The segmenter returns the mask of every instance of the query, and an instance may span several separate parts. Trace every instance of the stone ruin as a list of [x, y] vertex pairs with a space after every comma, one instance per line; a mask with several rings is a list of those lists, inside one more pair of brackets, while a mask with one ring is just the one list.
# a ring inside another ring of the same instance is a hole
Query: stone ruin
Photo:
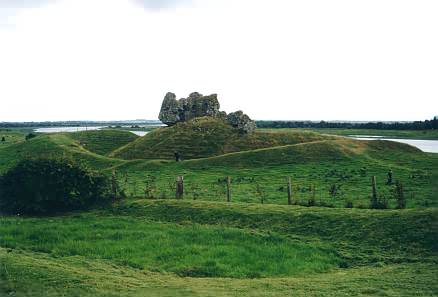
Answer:
[[248, 115], [245, 114], [241, 111], [234, 112], [227, 115], [225, 111], [220, 111], [220, 105], [216, 94], [212, 94], [208, 96], [203, 96], [202, 94], [195, 92], [190, 94], [189, 97], [177, 100], [175, 94], [168, 92], [164, 98], [159, 115], [159, 120], [165, 124], [171, 126], [179, 122], [182, 122], [190, 120], [194, 118], [207, 116], [221, 118], [243, 133], [252, 133], [256, 127], [255, 121], [251, 120]]

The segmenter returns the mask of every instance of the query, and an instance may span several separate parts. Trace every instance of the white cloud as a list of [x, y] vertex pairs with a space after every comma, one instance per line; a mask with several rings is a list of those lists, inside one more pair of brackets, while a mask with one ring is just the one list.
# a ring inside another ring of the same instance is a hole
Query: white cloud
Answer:
[[0, 110], [0, 121], [18, 120], [112, 119], [156, 118], [164, 95], [167, 91], [176, 92], [179, 97], [187, 96], [190, 92], [217, 93], [224, 109], [230, 112], [240, 108], [256, 119], [299, 119], [398, 120], [421, 119], [434, 116], [437, 112], [438, 92], [438, 58], [437, 21], [438, 5], [435, 1], [303, 1], [273, 0], [268, 2], [255, 0], [200, 0], [189, 3], [174, 3], [173, 9], [157, 10], [144, 10], [133, 0], [59, 0], [37, 8], [21, 10], [15, 18], [13, 28], [0, 29], [0, 99], [3, 106]]

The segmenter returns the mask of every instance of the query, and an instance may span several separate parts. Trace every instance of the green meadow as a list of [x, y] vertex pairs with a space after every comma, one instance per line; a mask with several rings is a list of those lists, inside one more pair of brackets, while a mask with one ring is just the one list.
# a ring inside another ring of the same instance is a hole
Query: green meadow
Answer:
[[[257, 131], [251, 136], [241, 136], [224, 126], [203, 119], [173, 128], [158, 128], [141, 138], [127, 131], [105, 130], [41, 135], [26, 141], [25, 131], [10, 129], [0, 131], [7, 141], [0, 143], [0, 174], [24, 158], [54, 156], [74, 159], [93, 169], [116, 176], [128, 198], [105, 207], [48, 217], [0, 216], [0, 296], [437, 296], [438, 232], [438, 155], [426, 153], [408, 145], [386, 141], [359, 141], [330, 136], [331, 132], [287, 129]], [[370, 210], [371, 176], [376, 176], [379, 199], [387, 201], [387, 210]], [[408, 209], [396, 209], [394, 191], [396, 179], [403, 184]], [[185, 193], [182, 200], [175, 200], [175, 176], [184, 176]], [[291, 177], [293, 205], [287, 205], [287, 177]], [[231, 177], [231, 202], [226, 202], [226, 176]], [[172, 155], [180, 151], [183, 161], [175, 162]], [[387, 172], [393, 171], [393, 183], [387, 185]]]

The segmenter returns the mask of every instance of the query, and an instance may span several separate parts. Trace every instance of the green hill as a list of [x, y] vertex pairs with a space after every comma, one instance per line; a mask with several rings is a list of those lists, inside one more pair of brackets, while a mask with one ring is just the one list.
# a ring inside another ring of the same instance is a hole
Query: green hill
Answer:
[[174, 197], [173, 183], [177, 175], [184, 176], [186, 187], [186, 196], [190, 199], [197, 199], [219, 201], [225, 199], [225, 185], [223, 181], [226, 176], [231, 176], [232, 201], [260, 203], [261, 199], [266, 203], [286, 204], [286, 189], [286, 177], [291, 176], [294, 200], [300, 204], [307, 204], [314, 198], [316, 204], [329, 206], [344, 207], [349, 200], [356, 207], [368, 208], [371, 192], [371, 176], [377, 176], [379, 196], [386, 197], [391, 208], [395, 207], [393, 196], [394, 183], [387, 185], [386, 181], [388, 170], [394, 170], [394, 180], [402, 181], [409, 207], [433, 206], [437, 204], [435, 175], [437, 175], [438, 156], [426, 154], [407, 145], [388, 142], [358, 141], [340, 138], [335, 140], [320, 141], [241, 152], [231, 153], [215, 157], [188, 160], [183, 162], [163, 161], [141, 161], [129, 162], [116, 168], [121, 176], [129, 175], [127, 188], [134, 192], [134, 196], [144, 192], [145, 182], [152, 189], [155, 198]]
[[[438, 230], [437, 196], [438, 154], [426, 154], [408, 145], [386, 141], [362, 141], [302, 132], [257, 132], [252, 135], [239, 135], [229, 127], [206, 118], [181, 124], [184, 129], [169, 128], [161, 129], [111, 152], [112, 148], [123, 144], [112, 144], [113, 132], [95, 131], [100, 135], [58, 133], [38, 136], [27, 141], [18, 134], [0, 149], [0, 174], [24, 157], [67, 156], [107, 173], [114, 171], [129, 198], [115, 203], [110, 207], [49, 217], [0, 216], [0, 296], [297, 296], [436, 296], [438, 291], [436, 279], [438, 258], [437, 234]], [[185, 144], [183, 154], [193, 159], [180, 162], [168, 160], [124, 160], [108, 156], [128, 151], [149, 154], [148, 158], [172, 158], [174, 149], [180, 141]], [[386, 184], [387, 170], [392, 170], [395, 178], [403, 183], [409, 209], [397, 210], [392, 195], [395, 184]], [[371, 176], [377, 176], [379, 197], [388, 198], [390, 210], [361, 209], [369, 207]], [[184, 200], [175, 200], [175, 178], [178, 174], [184, 176]], [[286, 177], [292, 177], [293, 205], [287, 205]], [[231, 203], [225, 203], [225, 176], [231, 176]], [[346, 208], [346, 201], [355, 205], [353, 209]], [[219, 145], [211, 145], [218, 136]], [[335, 195], [331, 192], [334, 185], [337, 190]]]
[[310, 132], [287, 132], [281, 133], [257, 132], [250, 134], [242, 134], [220, 119], [215, 118], [203, 117], [180, 123], [174, 126], [157, 129], [129, 144], [117, 150], [110, 154], [112, 156], [125, 159], [174, 159], [174, 152], [178, 151], [184, 160], [199, 158], [211, 157], [229, 153], [284, 145], [301, 143], [329, 139], [332, 137]]
[[[175, 196], [173, 187], [176, 175], [183, 175], [186, 183], [186, 197], [204, 200], [220, 201], [225, 199], [223, 179], [230, 175], [232, 182], [232, 201], [259, 203], [263, 199], [265, 203], [286, 204], [286, 177], [291, 176], [293, 185], [294, 199], [298, 204], [307, 204], [315, 197], [315, 204], [336, 207], [344, 207], [349, 201], [356, 207], [368, 208], [370, 192], [370, 180], [373, 175], [377, 177], [379, 194], [389, 199], [389, 207], [395, 207], [395, 202], [392, 198], [394, 185], [386, 185], [386, 176], [389, 170], [393, 170], [395, 179], [403, 182], [408, 208], [434, 206], [438, 205], [436, 194], [438, 187], [438, 156], [434, 154], [426, 154], [408, 145], [386, 141], [360, 141], [343, 138], [336, 138], [230, 153], [212, 157], [176, 162], [168, 160], [124, 160], [100, 155], [89, 151], [68, 133], [45, 134], [27, 141], [22, 140], [12, 144], [4, 146], [0, 150], [0, 172], [4, 172], [22, 158], [49, 156], [64, 156], [73, 158], [95, 169], [110, 172], [116, 169], [117, 176], [128, 195], [137, 197], [145, 195], [146, 185], [155, 198], [170, 198]], [[315, 137], [314, 133], [308, 134], [283, 132], [278, 135], [289, 141], [300, 139], [304, 141]], [[96, 141], [95, 146], [100, 147], [106, 146]], [[134, 143], [144, 140], [144, 137], [137, 139]], [[107, 135], [107, 131], [98, 131]]]
[[106, 155], [115, 150], [139, 138], [138, 136], [128, 131], [120, 130], [109, 130], [95, 130], [85, 131], [70, 133], [66, 134], [66, 135], [79, 142], [80, 145], [86, 149], [97, 154]]
[[126, 162], [122, 160], [109, 158], [89, 151], [82, 146], [67, 133], [56, 133], [52, 134], [46, 134], [40, 135], [27, 141], [23, 140], [7, 146], [0, 150], [0, 174], [24, 158], [47, 157], [69, 157], [86, 164], [92, 168], [97, 169], [104, 169]]

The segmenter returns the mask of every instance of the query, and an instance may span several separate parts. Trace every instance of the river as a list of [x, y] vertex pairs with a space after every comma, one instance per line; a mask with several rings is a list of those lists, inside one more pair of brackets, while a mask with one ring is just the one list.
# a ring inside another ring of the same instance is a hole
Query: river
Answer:
[[410, 139], [402, 139], [386, 138], [382, 136], [360, 135], [349, 135], [348, 137], [355, 139], [362, 140], [385, 140], [403, 143], [408, 144], [410, 145], [418, 148], [424, 152], [434, 153], [438, 153], [438, 140], [432, 140]]

